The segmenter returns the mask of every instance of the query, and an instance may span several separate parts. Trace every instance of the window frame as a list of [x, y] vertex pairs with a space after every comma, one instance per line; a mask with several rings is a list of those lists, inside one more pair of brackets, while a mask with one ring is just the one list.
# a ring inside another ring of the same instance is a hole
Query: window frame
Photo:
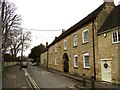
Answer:
[[[74, 67], [77, 68], [78, 66], [78, 55], [74, 55]], [[76, 63], [76, 56], [77, 58], [77, 66]]]
[[55, 53], [57, 53], [57, 45], [55, 45]]
[[58, 65], [58, 57], [56, 53], [55, 61], [55, 65]]
[[75, 48], [78, 44], [78, 37], [76, 33], [73, 37], [73, 45]]
[[[90, 68], [90, 57], [89, 53], [84, 53], [83, 56], [83, 67], [86, 68]], [[89, 66], [86, 66], [86, 63], [85, 56], [89, 56]]]
[[[119, 38], [120, 40], [120, 31], [118, 30], [114, 31], [112, 33], [112, 43], [119, 43], [120, 42]], [[116, 41], [113, 40], [117, 39], [116, 40]], [[116, 32], [116, 36], [115, 34]], [[114, 34], [114, 35], [113, 36], [113, 34]], [[114, 39], [114, 37], [115, 37], [115, 38]]]
[[52, 64], [52, 54], [50, 54], [49, 63], [50, 64]]
[[67, 40], [64, 40], [64, 50], [67, 50]]
[[[89, 42], [89, 32], [88, 29], [84, 29], [82, 32], [82, 42], [85, 43]], [[87, 40], [85, 42], [85, 32], [88, 32], [87, 35]]]
[[59, 59], [55, 58], [55, 65], [59, 65], [58, 64], [57, 60]]
[[52, 53], [52, 47], [50, 47], [50, 51], [49, 51], [51, 55]]

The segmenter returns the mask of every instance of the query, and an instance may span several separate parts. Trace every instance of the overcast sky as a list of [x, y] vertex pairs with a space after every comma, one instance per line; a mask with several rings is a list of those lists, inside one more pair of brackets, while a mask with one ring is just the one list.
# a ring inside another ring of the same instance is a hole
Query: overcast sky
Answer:
[[[55, 31], [31, 31], [32, 33], [32, 39], [31, 43], [30, 48], [23, 53], [26, 55], [30, 53], [30, 49], [34, 47], [35, 46], [39, 45], [41, 43], [45, 45], [46, 42], [50, 43], [49, 44], [53, 41], [55, 37], [60, 35], [62, 31], [60, 30], [65, 29], [67, 29], [74, 25], [75, 24], [89, 14], [97, 8], [102, 4], [103, 4], [103, 0], [10, 0], [8, 1], [14, 2], [17, 8], [17, 13], [21, 15], [22, 17], [22, 27], [25, 28], [29, 29], [44, 30], [57, 30]], [[119, 0], [114, 0], [116, 6], [117, 5], [119, 4], [117, 4]]]

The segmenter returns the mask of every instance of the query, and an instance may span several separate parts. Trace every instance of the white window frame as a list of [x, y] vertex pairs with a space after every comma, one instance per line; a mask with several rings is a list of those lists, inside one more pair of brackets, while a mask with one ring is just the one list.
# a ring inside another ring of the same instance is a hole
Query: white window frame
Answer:
[[[84, 68], [90, 68], [90, 58], [89, 53], [84, 53], [83, 56], [83, 62]], [[85, 61], [86, 63], [85, 58], [86, 56], [89, 56], [89, 66], [86, 66], [86, 64]]]
[[85, 40], [85, 32], [88, 32], [89, 35], [88, 28], [87, 30], [86, 28], [84, 31], [83, 29], [82, 35], [82, 39], [83, 43], [85, 43], [89, 42], [88, 38], [89, 40], [89, 36], [88, 34], [87, 36], [87, 40]]
[[67, 50], [67, 40], [64, 40], [64, 50]]
[[57, 58], [55, 58], [55, 65], [57, 65]]
[[57, 45], [55, 45], [55, 51], [57, 54]]
[[50, 54], [49, 63], [50, 64], [52, 64], [52, 54]]
[[55, 61], [55, 65], [58, 65], [58, 58], [56, 56]]
[[51, 46], [49, 53], [50, 52], [51, 55], [52, 53], [52, 48]]
[[[120, 42], [119, 37], [120, 39], [119, 33], [120, 35], [120, 30], [116, 30], [118, 31], [113, 31], [112, 33], [112, 43], [119, 43]], [[113, 34], [116, 33], [116, 41], [114, 41], [115, 37], [114, 39], [115, 36]]]
[[[74, 67], [78, 67], [78, 55], [74, 55]], [[77, 64], [76, 61], [76, 57], [77, 59]]]
[[78, 41], [78, 37], [76, 33], [73, 37], [73, 46], [77, 46]]

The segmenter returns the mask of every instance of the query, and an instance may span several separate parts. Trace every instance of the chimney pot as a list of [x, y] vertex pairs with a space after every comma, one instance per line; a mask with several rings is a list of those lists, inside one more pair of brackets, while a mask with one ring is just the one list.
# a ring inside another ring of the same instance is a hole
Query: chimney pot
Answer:
[[114, 0], [104, 0], [104, 2], [114, 2]]
[[57, 37], [54, 38], [57, 39]]
[[62, 34], [67, 30], [63, 29], [62, 29]]
[[46, 48], [48, 46], [48, 42], [46, 42]]
[[104, 4], [105, 2], [107, 5], [116, 6], [114, 4], [114, 0], [104, 0]]

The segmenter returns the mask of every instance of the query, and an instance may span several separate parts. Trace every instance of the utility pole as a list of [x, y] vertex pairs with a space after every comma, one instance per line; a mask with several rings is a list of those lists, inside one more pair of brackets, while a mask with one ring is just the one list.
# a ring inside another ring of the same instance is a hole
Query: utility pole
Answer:
[[0, 90], [2, 89], [2, 71], [3, 71], [2, 67], [3, 63], [2, 65], [3, 58], [3, 54], [2, 56], [3, 52], [3, 42], [2, 38], [3, 34], [3, 24], [4, 10], [5, 4], [5, 0], [4, 0], [0, 2], [0, 7], [2, 7], [2, 11], [0, 13], [1, 17], [0, 15]]
[[1, 44], [2, 50], [2, 60], [4, 56], [4, 51], [5, 47], [4, 43], [5, 43], [3, 39], [5, 39], [3, 37], [4, 27], [3, 23], [4, 19], [4, 12], [5, 4], [5, 0], [4, 0], [1, 2], [2, 6], [1, 17], [1, 33], [0, 31], [1, 35], [1, 42], [2, 46]]

